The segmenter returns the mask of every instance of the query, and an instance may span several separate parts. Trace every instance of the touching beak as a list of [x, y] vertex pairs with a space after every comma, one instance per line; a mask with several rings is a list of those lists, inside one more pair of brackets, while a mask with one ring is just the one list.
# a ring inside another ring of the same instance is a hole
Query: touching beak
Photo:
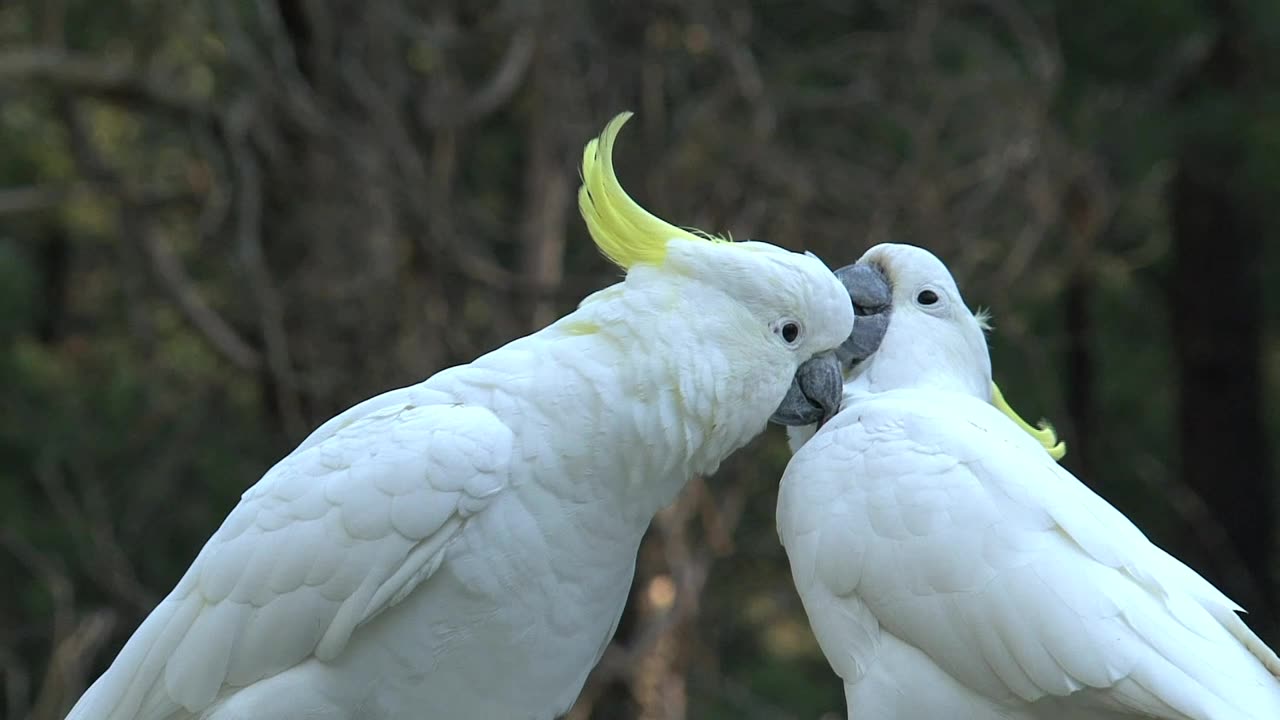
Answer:
[[782, 403], [770, 418], [772, 423], [789, 426], [823, 425], [839, 411], [843, 395], [844, 373], [875, 353], [883, 340], [889, 326], [892, 297], [892, 286], [883, 271], [873, 263], [848, 265], [835, 272], [848, 291], [855, 310], [855, 323], [850, 335], [835, 351], [815, 356], [800, 366]]
[[843, 377], [839, 360], [834, 352], [828, 352], [814, 357], [801, 364], [794, 376], [790, 387], [781, 404], [770, 418], [773, 423], [788, 426], [803, 426], [815, 424], [823, 424], [838, 412], [843, 394]]
[[835, 350], [844, 369], [851, 369], [874, 353], [879, 347], [889, 326], [892, 297], [892, 286], [882, 270], [873, 264], [863, 263], [844, 267], [834, 272], [848, 290], [854, 306], [855, 321], [851, 336]]

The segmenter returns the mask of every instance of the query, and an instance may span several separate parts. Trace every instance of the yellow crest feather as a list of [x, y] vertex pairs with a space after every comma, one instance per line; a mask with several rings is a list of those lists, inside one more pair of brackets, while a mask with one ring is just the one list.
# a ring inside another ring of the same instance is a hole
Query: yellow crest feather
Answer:
[[611, 120], [598, 138], [591, 140], [584, 149], [582, 164], [582, 185], [579, 191], [579, 209], [594, 241], [603, 254], [624, 270], [638, 263], [658, 265], [665, 259], [667, 241], [674, 239], [706, 241], [704, 237], [670, 224], [646, 211], [625, 192], [615, 174], [612, 157], [614, 142], [621, 128], [631, 116], [632, 112], [623, 112]]
[[1066, 455], [1066, 444], [1058, 440], [1056, 432], [1050, 423], [1042, 418], [1038, 424], [1038, 428], [1033, 427], [1019, 416], [1006, 401], [997, 385], [992, 382], [992, 402], [994, 406], [1013, 421], [1020, 428], [1035, 438], [1055, 461], [1059, 461]]

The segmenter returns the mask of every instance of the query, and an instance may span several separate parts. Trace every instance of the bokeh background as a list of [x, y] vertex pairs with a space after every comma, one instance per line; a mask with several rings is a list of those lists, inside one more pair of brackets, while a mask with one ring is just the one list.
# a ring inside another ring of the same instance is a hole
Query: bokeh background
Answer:
[[[598, 2], [585, 0], [8, 0], [0, 3], [0, 602], [0, 711], [5, 718], [58, 719], [182, 572], [243, 490], [321, 421], [364, 397], [423, 378], [540, 327], [619, 275], [593, 250], [575, 208], [581, 146], [621, 109], [638, 111], [620, 139], [619, 175], [640, 202], [672, 222], [813, 251], [839, 267], [881, 240], [923, 244], [951, 265], [970, 304], [992, 308], [996, 378], [1023, 414], [1052, 418], [1071, 448], [1065, 463], [1148, 532], [1250, 609], [1249, 622], [1274, 644], [1279, 638], [1276, 451], [1280, 342], [1275, 287], [1280, 191], [1280, 4], [1266, 0], [903, 0]], [[775, 487], [788, 455], [777, 427], [689, 491], [653, 524], [623, 626], [571, 719], [843, 718], [840, 687], [813, 643], [774, 531]]]

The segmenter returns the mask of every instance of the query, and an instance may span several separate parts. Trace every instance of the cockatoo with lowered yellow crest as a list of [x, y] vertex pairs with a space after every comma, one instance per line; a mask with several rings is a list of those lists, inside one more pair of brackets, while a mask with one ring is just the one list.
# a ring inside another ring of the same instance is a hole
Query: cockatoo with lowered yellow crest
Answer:
[[655, 512], [670, 502], [693, 474], [707, 474], [764, 428], [773, 413], [779, 422], [819, 422], [836, 410], [840, 397], [838, 364], [831, 351], [848, 337], [855, 320], [848, 292], [820, 260], [763, 243], [716, 241], [675, 227], [646, 212], [623, 191], [614, 174], [611, 149], [627, 114], [615, 118], [584, 152], [579, 207], [596, 244], [627, 273], [624, 281], [589, 296], [576, 311], [540, 331], [414, 385], [372, 398], [326, 422], [247, 491], [168, 597], [154, 610], [71, 712], [74, 720], [549, 720], [568, 710], [614, 632], [628, 594], [639, 543]]
[[904, 245], [878, 245], [854, 265], [838, 270], [859, 315], [853, 334], [839, 351], [847, 372], [843, 410], [822, 428], [789, 430], [796, 451], [781, 482], [777, 523], [810, 624], [830, 665], [843, 680], [850, 719], [1061, 720], [1155, 718], [1170, 720], [1280, 720], [1280, 660], [1236, 615], [1240, 608], [1192, 570], [1151, 543], [1131, 522], [1055, 462], [1063, 450], [1050, 428], [1033, 429], [1014, 414], [994, 387], [982, 323], [967, 309], [947, 268], [926, 250]]

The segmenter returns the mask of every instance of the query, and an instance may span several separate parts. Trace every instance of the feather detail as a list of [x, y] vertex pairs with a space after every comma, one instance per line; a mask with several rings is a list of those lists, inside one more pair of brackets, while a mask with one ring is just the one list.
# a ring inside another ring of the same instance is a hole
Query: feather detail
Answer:
[[612, 158], [613, 148], [617, 134], [633, 113], [625, 112], [616, 116], [605, 128], [599, 137], [590, 141], [584, 149], [582, 165], [583, 183], [579, 191], [579, 208], [594, 241], [603, 254], [621, 268], [627, 269], [637, 264], [661, 265], [666, 255], [667, 242], [674, 240], [725, 242], [706, 233], [682, 229], [651, 214], [631, 198], [622, 187], [616, 176]]

